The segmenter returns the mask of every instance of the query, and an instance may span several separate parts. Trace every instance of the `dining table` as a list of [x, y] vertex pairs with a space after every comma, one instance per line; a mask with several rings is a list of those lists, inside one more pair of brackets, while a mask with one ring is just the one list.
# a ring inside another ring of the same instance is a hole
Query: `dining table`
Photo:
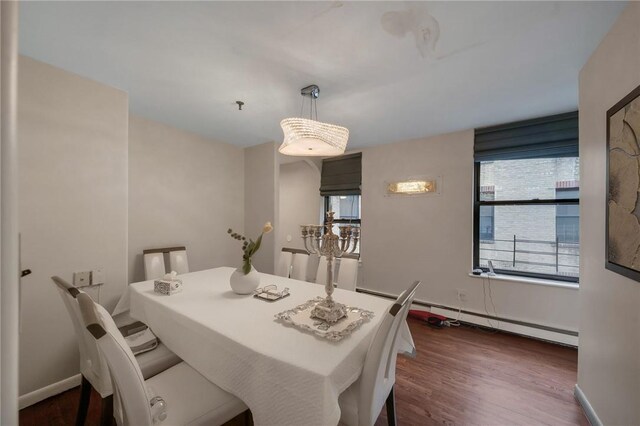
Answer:
[[[337, 425], [340, 419], [339, 395], [359, 379], [369, 346], [385, 314], [393, 304], [394, 300], [337, 288], [333, 294], [333, 299], [348, 306], [371, 311], [374, 315], [342, 340], [332, 341], [292, 326], [275, 317], [278, 313], [289, 310], [325, 294], [324, 286], [264, 273], [260, 274], [260, 286], [276, 285], [279, 290], [289, 288], [289, 296], [272, 302], [262, 300], [251, 295], [237, 295], [231, 289], [229, 283], [234, 267], [221, 267], [180, 275], [182, 292], [166, 295], [154, 291], [154, 280], [129, 284], [127, 295], [117, 309], [129, 309], [131, 317], [147, 324], [160, 340], [188, 364], [213, 383], [242, 400], [250, 408], [255, 425]], [[415, 349], [406, 322], [401, 329], [398, 351], [411, 354]]]

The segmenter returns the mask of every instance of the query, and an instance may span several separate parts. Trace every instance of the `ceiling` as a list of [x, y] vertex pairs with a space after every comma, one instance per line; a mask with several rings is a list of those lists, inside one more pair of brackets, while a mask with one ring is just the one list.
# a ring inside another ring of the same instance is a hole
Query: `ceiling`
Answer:
[[[577, 107], [578, 72], [626, 5], [618, 2], [330, 2], [21, 2], [20, 50], [23, 54], [129, 92], [131, 112], [242, 147], [283, 139], [279, 123], [285, 117], [299, 116], [302, 103], [299, 89], [314, 82], [322, 92], [317, 102], [319, 120], [350, 128], [349, 149], [411, 139], [572, 110]], [[234, 101], [242, 100], [245, 104], [241, 112]]]

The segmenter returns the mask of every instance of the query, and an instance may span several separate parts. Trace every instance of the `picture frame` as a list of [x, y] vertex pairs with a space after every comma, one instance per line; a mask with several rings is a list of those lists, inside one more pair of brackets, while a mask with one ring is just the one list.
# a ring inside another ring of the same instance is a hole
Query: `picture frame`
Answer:
[[640, 144], [640, 86], [638, 86], [606, 112], [607, 125], [606, 140], [606, 200], [605, 247], [605, 268], [636, 281], [640, 281]]

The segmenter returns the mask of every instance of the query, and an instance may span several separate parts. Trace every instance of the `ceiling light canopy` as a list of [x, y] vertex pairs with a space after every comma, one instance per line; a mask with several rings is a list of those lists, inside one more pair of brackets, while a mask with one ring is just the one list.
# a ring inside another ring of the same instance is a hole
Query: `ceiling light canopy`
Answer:
[[301, 91], [301, 96], [310, 98], [310, 115], [309, 119], [301, 118], [286, 118], [280, 122], [284, 135], [284, 139], [282, 144], [279, 149], [280, 153], [293, 156], [334, 156], [343, 154], [347, 144], [349, 133], [348, 129], [335, 125], [317, 121], [317, 105], [315, 109], [315, 120], [312, 119], [314, 104], [319, 95], [319, 87], [315, 85], [305, 87]]

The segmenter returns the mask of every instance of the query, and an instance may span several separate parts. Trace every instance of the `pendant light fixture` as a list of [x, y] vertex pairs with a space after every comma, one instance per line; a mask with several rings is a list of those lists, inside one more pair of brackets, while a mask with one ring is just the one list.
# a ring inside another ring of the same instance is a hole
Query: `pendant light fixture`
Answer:
[[[280, 153], [293, 156], [334, 156], [343, 154], [347, 144], [349, 133], [348, 129], [343, 127], [317, 121], [317, 108], [316, 101], [319, 96], [320, 91], [318, 85], [311, 85], [301, 89], [301, 96], [310, 98], [310, 110], [309, 119], [301, 118], [286, 118], [280, 123], [284, 133], [284, 139], [282, 144], [279, 149]], [[315, 121], [313, 118], [313, 113], [315, 105]]]

